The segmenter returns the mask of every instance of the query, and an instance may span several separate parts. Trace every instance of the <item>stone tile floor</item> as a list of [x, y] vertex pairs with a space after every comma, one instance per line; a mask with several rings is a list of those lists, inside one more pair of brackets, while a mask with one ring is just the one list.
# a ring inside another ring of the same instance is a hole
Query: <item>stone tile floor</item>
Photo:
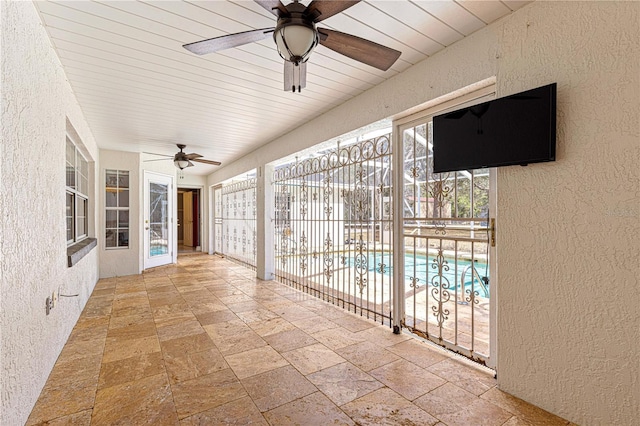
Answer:
[[390, 329], [276, 282], [255, 280], [251, 271], [219, 257], [200, 254], [181, 257], [177, 265], [158, 268], [140, 275], [100, 280], [62, 352], [28, 420], [28, 425], [250, 425], [569, 425], [567, 421], [500, 391], [491, 375], [405, 334], [395, 336]]

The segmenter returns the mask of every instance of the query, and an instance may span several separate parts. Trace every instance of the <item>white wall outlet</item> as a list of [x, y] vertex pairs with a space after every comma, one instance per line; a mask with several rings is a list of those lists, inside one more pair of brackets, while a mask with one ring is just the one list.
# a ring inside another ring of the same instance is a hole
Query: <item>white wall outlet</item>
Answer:
[[58, 292], [54, 291], [51, 296], [53, 308], [55, 308], [57, 306], [58, 300]]

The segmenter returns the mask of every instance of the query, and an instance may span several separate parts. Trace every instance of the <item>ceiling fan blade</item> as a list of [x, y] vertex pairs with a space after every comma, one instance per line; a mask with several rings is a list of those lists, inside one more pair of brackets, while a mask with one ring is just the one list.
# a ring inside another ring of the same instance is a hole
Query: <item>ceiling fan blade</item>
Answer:
[[388, 70], [400, 56], [401, 52], [362, 38], [352, 35], [336, 31], [323, 28], [319, 28], [320, 44], [336, 52], [355, 60], [366, 64], [384, 71]]
[[292, 62], [288, 61], [284, 61], [284, 90], [289, 91], [296, 92], [296, 88], [300, 92], [302, 88], [305, 88], [306, 86], [307, 62], [302, 62], [296, 65]]
[[145, 160], [142, 161], [145, 162], [162, 161], [166, 161], [172, 159], [170, 158], [163, 158], [159, 159]]
[[258, 4], [270, 12], [279, 17], [280, 16], [278, 12], [282, 14], [288, 14], [286, 7], [278, 0], [253, 0]]
[[196, 162], [213, 165], [217, 166], [221, 165], [221, 163], [217, 161], [208, 160], [204, 159], [193, 159], [191, 160]]
[[307, 6], [306, 13], [307, 15], [312, 17], [314, 22], [319, 22], [341, 12], [358, 3], [361, 0], [314, 0]]
[[189, 160], [193, 160], [197, 158], [201, 158], [202, 156], [202, 155], [195, 153], [189, 153], [191, 154], [186, 154], [186, 158]]
[[160, 156], [166, 157], [169, 158], [173, 158], [173, 155], [168, 155], [155, 153], [149, 152], [142, 152], [145, 154]]
[[194, 165], [192, 162], [187, 160], [188, 164], [186, 167], [193, 167]]
[[226, 49], [235, 47], [265, 39], [268, 35], [274, 31], [274, 28], [264, 28], [227, 35], [217, 37], [183, 45], [184, 48], [195, 54], [202, 55], [215, 52]]

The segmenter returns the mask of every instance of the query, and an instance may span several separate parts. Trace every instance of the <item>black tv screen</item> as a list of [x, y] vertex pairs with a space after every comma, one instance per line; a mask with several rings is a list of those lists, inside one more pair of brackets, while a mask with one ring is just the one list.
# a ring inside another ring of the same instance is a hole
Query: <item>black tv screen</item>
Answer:
[[556, 141], [556, 83], [548, 85], [484, 103], [440, 115], [433, 117], [433, 156], [435, 173], [514, 165], [525, 165], [530, 163], [554, 161]]

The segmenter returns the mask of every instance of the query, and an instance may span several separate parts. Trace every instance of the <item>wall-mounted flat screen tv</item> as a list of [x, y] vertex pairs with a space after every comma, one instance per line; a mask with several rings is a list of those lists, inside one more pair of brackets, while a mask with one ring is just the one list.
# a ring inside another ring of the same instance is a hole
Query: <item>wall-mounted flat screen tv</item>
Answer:
[[556, 133], [556, 83], [541, 87], [433, 117], [433, 150], [434, 172], [438, 173], [442, 172], [514, 165], [526, 165], [531, 163], [555, 161]]

